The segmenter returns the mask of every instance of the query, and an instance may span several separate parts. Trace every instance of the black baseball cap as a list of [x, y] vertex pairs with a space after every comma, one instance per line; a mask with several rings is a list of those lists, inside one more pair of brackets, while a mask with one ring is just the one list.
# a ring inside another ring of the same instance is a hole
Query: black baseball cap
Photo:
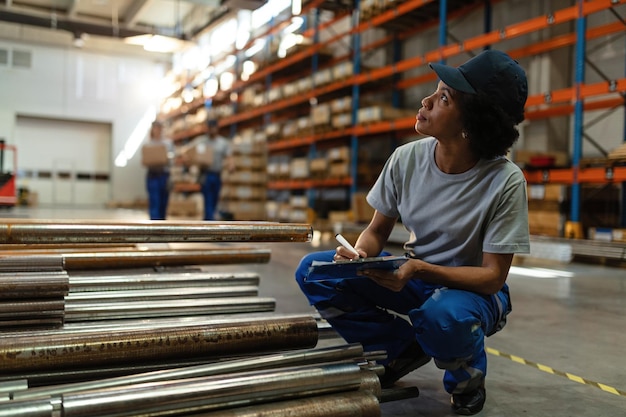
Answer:
[[504, 52], [490, 49], [482, 52], [457, 68], [437, 63], [430, 63], [429, 65], [444, 83], [456, 90], [471, 94], [484, 93], [492, 97], [497, 105], [513, 118], [519, 118], [523, 113], [528, 93], [527, 80], [524, 69], [514, 60]]

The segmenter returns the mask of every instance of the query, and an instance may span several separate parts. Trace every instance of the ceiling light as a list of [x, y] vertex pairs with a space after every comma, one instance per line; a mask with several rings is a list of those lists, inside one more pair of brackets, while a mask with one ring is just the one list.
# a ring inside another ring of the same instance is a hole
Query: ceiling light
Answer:
[[163, 35], [144, 34], [146, 35], [139, 35], [125, 38], [124, 42], [128, 44], [143, 46], [144, 50], [152, 52], [171, 53], [184, 49], [192, 45], [190, 42], [171, 37], [161, 36]]
[[292, 0], [292, 14], [295, 15], [300, 15], [302, 11], [302, 1], [300, 0]]

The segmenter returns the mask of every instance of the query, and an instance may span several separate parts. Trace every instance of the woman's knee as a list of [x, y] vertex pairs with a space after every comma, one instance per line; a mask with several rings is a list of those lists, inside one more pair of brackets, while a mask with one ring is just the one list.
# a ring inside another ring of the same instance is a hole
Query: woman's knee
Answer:
[[471, 354], [481, 344], [484, 337], [480, 319], [467, 306], [468, 300], [454, 290], [442, 289], [436, 291], [420, 308], [412, 310], [409, 314], [418, 339], [428, 353], [435, 357], [442, 357], [448, 359], [466, 357]]
[[301, 259], [295, 273], [296, 280], [302, 287], [308, 274], [309, 269], [311, 265], [314, 261], [324, 261], [328, 262], [332, 261], [335, 251], [320, 251], [316, 252], [313, 252], [306, 255]]

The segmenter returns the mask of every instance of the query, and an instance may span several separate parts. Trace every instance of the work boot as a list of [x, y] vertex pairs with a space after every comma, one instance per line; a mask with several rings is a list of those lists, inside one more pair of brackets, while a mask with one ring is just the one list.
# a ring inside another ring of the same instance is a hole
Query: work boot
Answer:
[[482, 410], [486, 399], [486, 392], [483, 381], [483, 384], [474, 390], [467, 393], [456, 394], [452, 394], [451, 399], [451, 407], [456, 414], [463, 415], [474, 415]]
[[388, 364], [384, 366], [385, 370], [385, 374], [379, 377], [382, 388], [388, 388], [392, 386], [400, 379], [416, 369], [426, 364], [430, 361], [431, 357], [425, 353], [417, 341], [413, 341], [399, 356]]

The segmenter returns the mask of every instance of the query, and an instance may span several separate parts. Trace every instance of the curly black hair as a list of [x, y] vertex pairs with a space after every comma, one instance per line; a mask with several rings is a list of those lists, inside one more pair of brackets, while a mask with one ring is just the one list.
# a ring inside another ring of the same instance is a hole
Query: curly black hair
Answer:
[[490, 96], [484, 93], [470, 94], [457, 91], [455, 99], [459, 101], [462, 118], [462, 123], [467, 134], [467, 138], [470, 142], [470, 146], [475, 155], [481, 158], [490, 159], [500, 156], [504, 156], [519, 137], [519, 131], [515, 126], [524, 120], [524, 113], [512, 116], [495, 104]]

